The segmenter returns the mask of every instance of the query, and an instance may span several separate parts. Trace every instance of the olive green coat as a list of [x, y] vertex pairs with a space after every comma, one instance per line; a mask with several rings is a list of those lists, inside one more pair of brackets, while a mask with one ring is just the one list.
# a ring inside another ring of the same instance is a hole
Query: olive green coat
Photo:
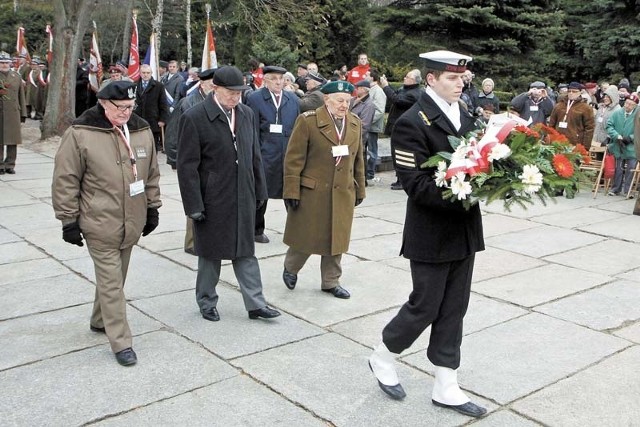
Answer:
[[325, 106], [313, 111], [308, 111], [298, 116], [286, 152], [284, 164], [284, 199], [295, 199], [301, 201], [298, 209], [288, 211], [284, 240], [285, 244], [303, 253], [325, 255], [335, 255], [347, 252], [348, 249], [356, 199], [365, 199], [365, 189], [364, 162], [360, 120], [352, 113], [347, 114], [342, 144], [348, 146], [349, 155], [342, 157], [338, 165], [332, 154], [332, 146], [338, 145], [336, 128]]
[[6, 87], [0, 96], [0, 144], [9, 145], [16, 145], [21, 144], [22, 140], [21, 135], [21, 117], [27, 117], [24, 92], [21, 76], [12, 70], [7, 73], [0, 72], [0, 86]]

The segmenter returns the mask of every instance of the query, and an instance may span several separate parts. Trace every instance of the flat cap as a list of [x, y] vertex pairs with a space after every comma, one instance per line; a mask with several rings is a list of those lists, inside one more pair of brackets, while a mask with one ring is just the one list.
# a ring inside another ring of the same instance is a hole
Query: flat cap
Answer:
[[12, 62], [11, 56], [6, 52], [2, 51], [1, 53], [0, 51], [0, 63], [8, 63]]
[[217, 86], [224, 87], [231, 90], [246, 90], [251, 88], [244, 84], [244, 80], [241, 71], [237, 67], [233, 66], [223, 66], [216, 70], [213, 76], [213, 83]]
[[101, 89], [97, 94], [97, 99], [118, 100], [130, 100], [136, 98], [135, 87], [135, 83], [129, 81], [123, 80], [118, 81], [114, 81], [110, 83], [106, 86]]
[[572, 82], [568, 84], [568, 89], [576, 89], [580, 90], [584, 89], [584, 86], [578, 82]]
[[317, 73], [309, 72], [306, 77], [309, 79], [313, 80], [322, 84], [325, 84], [327, 81], [324, 77]]
[[337, 81], [331, 81], [323, 85], [320, 91], [325, 94], [340, 93], [344, 93], [351, 94], [355, 90], [354, 86], [350, 83], [346, 81], [339, 80]]
[[168, 62], [163, 60], [160, 60], [158, 63], [160, 67], [164, 68], [168, 68]]
[[542, 89], [546, 87], [545, 83], [541, 81], [535, 81], [531, 83], [529, 87], [532, 88]]
[[306, 70], [307, 69], [307, 65], [305, 64], [297, 64], [297, 65], [298, 68], [302, 68]]
[[267, 74], [271, 73], [280, 74], [284, 75], [287, 71], [285, 68], [277, 66], [265, 66], [263, 69], [263, 74]]
[[212, 80], [216, 70], [217, 69], [211, 69], [203, 70], [198, 73], [198, 76], [201, 81]]
[[361, 87], [370, 88], [370, 82], [366, 80], [361, 80], [355, 83], [355, 87]]
[[444, 50], [438, 50], [420, 54], [419, 57], [425, 59], [426, 67], [430, 69], [460, 73], [465, 72], [467, 63], [471, 61], [472, 57], [460, 54], [455, 52]]

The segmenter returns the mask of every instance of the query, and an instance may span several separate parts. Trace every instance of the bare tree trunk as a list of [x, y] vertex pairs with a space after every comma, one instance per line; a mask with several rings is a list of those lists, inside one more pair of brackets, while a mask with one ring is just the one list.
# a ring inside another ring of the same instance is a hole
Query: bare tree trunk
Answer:
[[192, 55], [191, 32], [191, 0], [186, 0], [185, 4], [186, 10], [186, 24], [187, 46], [187, 61], [188, 67], [192, 67]]
[[161, 43], [163, 15], [164, 7], [164, 0], [158, 0], [157, 3], [156, 13], [154, 17], [152, 22], [152, 26], [153, 30], [157, 36], [156, 50], [159, 56], [161, 55]]
[[81, 51], [83, 38], [90, 19], [90, 13], [96, 0], [54, 0], [55, 19], [53, 30], [54, 37], [53, 50], [53, 60], [49, 70], [51, 75], [50, 81], [56, 83], [49, 85], [48, 94], [44, 118], [41, 127], [41, 138], [45, 139], [57, 135], [62, 135], [74, 119], [75, 103], [75, 90], [77, 59]]
[[126, 2], [126, 15], [124, 29], [122, 45], [122, 53], [121, 60], [128, 64], [130, 51], [130, 47], [132, 27], [132, 18], [133, 14], [134, 0], [131, 0]]

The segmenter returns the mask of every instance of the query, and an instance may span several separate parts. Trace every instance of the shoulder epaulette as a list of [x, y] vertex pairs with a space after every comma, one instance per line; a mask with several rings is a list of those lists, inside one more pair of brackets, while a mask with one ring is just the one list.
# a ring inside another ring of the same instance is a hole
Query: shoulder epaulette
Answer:
[[316, 111], [314, 110], [309, 110], [302, 113], [305, 117], [313, 116], [316, 115]]
[[419, 111], [419, 113], [418, 113], [420, 117], [425, 124], [425, 125], [430, 126], [431, 126], [431, 122], [430, 121], [426, 115], [423, 111]]

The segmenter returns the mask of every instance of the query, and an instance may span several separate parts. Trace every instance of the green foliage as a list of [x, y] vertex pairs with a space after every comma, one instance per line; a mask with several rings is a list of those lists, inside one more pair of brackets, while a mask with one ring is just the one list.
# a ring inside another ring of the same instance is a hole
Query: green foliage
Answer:
[[14, 12], [14, 5], [12, 1], [8, 1], [0, 2], [0, 21], [2, 24], [3, 31], [0, 31], [0, 50], [4, 50], [11, 54], [15, 53], [16, 47], [17, 30], [21, 26], [25, 28], [25, 38], [30, 55], [35, 55], [45, 56], [48, 45], [48, 36], [45, 32], [46, 25], [53, 23], [53, 7], [51, 2], [42, 0], [23, 1], [19, 2], [18, 9]]

